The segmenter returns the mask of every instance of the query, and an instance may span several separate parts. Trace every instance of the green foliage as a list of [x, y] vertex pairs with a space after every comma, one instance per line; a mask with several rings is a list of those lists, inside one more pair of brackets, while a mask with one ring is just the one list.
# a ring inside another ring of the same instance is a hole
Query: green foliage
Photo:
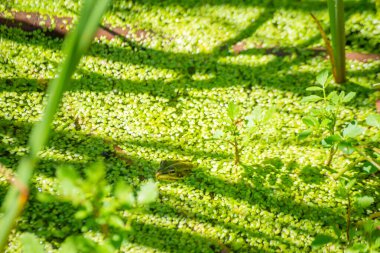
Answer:
[[[57, 78], [52, 80], [48, 88], [47, 103], [43, 113], [42, 118], [32, 129], [28, 144], [29, 154], [20, 161], [17, 173], [17, 177], [23, 187], [27, 189], [34, 169], [39, 159], [38, 153], [42, 151], [48, 140], [51, 126], [54, 116], [59, 107], [64, 91], [67, 87], [74, 72], [82, 56], [87, 50], [91, 43], [100, 21], [108, 5], [109, 0], [101, 1], [88, 0], [84, 2], [80, 15], [81, 18], [75, 29], [68, 35], [63, 48], [66, 57], [59, 69]], [[0, 251], [2, 251], [5, 245], [12, 227], [17, 217], [21, 212], [26, 201], [27, 196], [21, 192], [17, 187], [13, 186], [9, 191], [3, 204], [2, 204], [0, 212], [3, 213], [0, 220], [0, 227], [3, 227], [0, 231]]]
[[366, 119], [366, 123], [370, 126], [376, 127], [380, 129], [380, 115], [378, 114], [373, 114], [369, 115]]
[[[113, 1], [113, 11], [108, 13], [104, 24], [149, 31], [147, 40], [139, 38], [132, 32], [126, 41], [119, 39], [95, 42], [74, 76], [74, 81], [65, 95], [62, 109], [55, 117], [51, 141], [41, 156], [43, 160], [33, 178], [33, 190], [56, 194], [58, 184], [54, 176], [57, 164], [73, 163], [82, 177], [82, 164], [95, 159], [105, 152], [106, 176], [108, 182], [117, 182], [120, 178], [126, 187], [139, 185], [141, 180], [152, 178], [162, 160], [195, 160], [199, 166], [187, 179], [173, 183], [160, 182], [161, 198], [145, 212], [134, 214], [128, 238], [130, 242], [120, 251], [127, 252], [220, 252], [224, 251], [249, 252], [306, 252], [310, 251], [310, 236], [316, 233], [328, 233], [326, 226], [338, 221], [343, 227], [338, 215], [346, 206], [336, 201], [331, 193], [336, 188], [330, 179], [330, 172], [322, 169], [324, 175], [310, 172], [310, 181], [299, 175], [305, 166], [318, 164], [324, 150], [309, 143], [295, 144], [293, 132], [301, 130], [298, 120], [308, 109], [308, 104], [299, 104], [297, 97], [305, 95], [305, 84], [313, 78], [313, 73], [328, 66], [323, 56], [303, 49], [321, 45], [314, 27], [306, 21], [311, 9], [327, 24], [325, 2], [295, 1], [260, 1], [230, 1], [227, 5], [221, 1]], [[1, 26], [0, 51], [1, 162], [13, 169], [20, 155], [25, 154], [25, 134], [30, 131], [29, 124], [38, 120], [44, 91], [49, 80], [55, 76], [54, 69], [62, 59], [61, 40], [45, 37], [41, 32], [27, 33]], [[48, 252], [59, 248], [66, 237], [80, 233], [83, 221], [74, 219], [72, 213], [78, 209], [58, 200], [47, 204], [38, 202], [32, 191], [32, 197], [5, 252], [19, 252], [17, 237], [23, 231], [33, 231], [44, 243]], [[248, 114], [245, 109], [257, 106], [280, 108], [281, 112], [270, 120], [244, 148], [242, 158], [246, 166], [237, 167], [238, 175], [230, 176], [232, 164], [227, 163], [229, 144], [222, 142], [203, 142], [217, 129], [229, 120], [221, 101], [235, 101], [240, 105], [242, 118]], [[377, 26], [372, 6], [350, 0], [347, 17], [349, 42], [347, 48], [362, 52], [378, 52]], [[360, 125], [363, 115], [374, 108], [365, 88], [376, 79], [378, 61], [359, 62], [354, 61], [347, 65], [352, 72], [347, 90], [358, 90], [358, 99], [343, 113], [347, 119], [357, 118]], [[14, 11], [20, 9], [64, 16], [75, 16], [81, 1], [24, 0], [20, 1], [5, 1]], [[112, 139], [122, 147], [132, 164], [128, 164], [104, 147], [104, 139]], [[366, 194], [377, 189], [378, 184], [375, 176], [370, 176], [365, 183], [355, 189]], [[232, 47], [239, 40], [246, 46], [239, 54], [233, 54]], [[4, 181], [0, 181], [0, 199], [9, 185]], [[86, 238], [92, 238], [96, 230], [85, 232]], [[345, 167], [340, 158], [335, 167]], [[369, 211], [378, 210], [372, 204]], [[127, 195], [124, 201], [128, 203], [131, 198]], [[93, 247], [91, 243], [81, 243]]]
[[233, 147], [234, 153], [234, 157], [235, 165], [238, 165], [240, 162], [240, 154], [243, 148], [247, 145], [257, 136], [259, 132], [261, 127], [267, 123], [274, 117], [275, 109], [273, 108], [266, 110], [259, 106], [255, 107], [250, 114], [244, 117], [241, 115], [241, 111], [240, 107], [236, 104], [232, 102], [228, 104], [227, 111], [227, 115], [229, 118], [229, 123], [227, 127], [223, 130], [219, 129], [214, 132], [214, 139], [221, 139], [229, 143]]
[[39, 240], [34, 234], [30, 233], [25, 233], [20, 237], [23, 247], [23, 253], [44, 253], [45, 251], [43, 247], [40, 243]]
[[324, 246], [329, 243], [337, 242], [335, 241], [337, 240], [333, 237], [326, 235], [324, 235], [320, 234], [322, 235], [317, 235], [313, 241], [311, 245], [312, 247], [316, 249]]
[[[95, 230], [99, 230], [103, 235], [104, 240], [100, 242], [95, 241], [87, 238], [82, 235], [72, 236], [67, 238], [60, 248], [60, 252], [116, 252], [121, 246], [126, 238], [126, 234], [130, 229], [130, 222], [129, 217], [125, 217], [124, 213], [129, 210], [130, 213], [146, 206], [154, 202], [158, 196], [158, 189], [156, 183], [150, 180], [140, 185], [140, 189], [135, 191], [123, 181], [118, 181], [114, 186], [107, 184], [105, 177], [105, 168], [103, 162], [99, 161], [85, 169], [86, 178], [81, 178], [73, 167], [68, 166], [64, 166], [57, 169], [57, 176], [59, 187], [59, 195], [62, 200], [70, 202], [78, 209], [74, 215], [77, 220], [82, 223], [82, 231]], [[31, 234], [25, 234], [22, 238], [22, 242], [25, 248], [31, 247], [32, 251], [28, 252], [40, 252], [38, 246], [42, 249], [35, 236]]]
[[[337, 223], [333, 225], [335, 236], [319, 234], [316, 236], [311, 245], [314, 248], [320, 248], [325, 246], [328, 244], [333, 244], [347, 252], [373, 252], [380, 247], [380, 231], [377, 227], [380, 222], [373, 220], [367, 218], [358, 222], [356, 226], [352, 226], [352, 218], [353, 216], [361, 217], [367, 208], [374, 204], [375, 201], [373, 197], [369, 196], [352, 196], [353, 188], [357, 182], [355, 179], [348, 181], [342, 177], [338, 183], [338, 187], [335, 194], [337, 198], [346, 202], [346, 211], [345, 215], [346, 223], [345, 231], [346, 237], [342, 238], [342, 232]], [[358, 243], [354, 241], [362, 241], [362, 243]]]
[[339, 150], [346, 154], [350, 154], [354, 152], [355, 138], [364, 133], [365, 129], [355, 123], [357, 122], [348, 124], [344, 129], [343, 126], [337, 124], [339, 114], [343, 105], [351, 101], [355, 97], [356, 93], [351, 91], [347, 94], [343, 91], [339, 92], [333, 91], [327, 94], [327, 88], [331, 79], [329, 76], [328, 71], [325, 70], [317, 75], [316, 81], [319, 86], [312, 86], [306, 89], [309, 91], [315, 91], [323, 94], [319, 95], [311, 95], [303, 98], [302, 101], [306, 103], [315, 103], [315, 108], [310, 111], [307, 116], [302, 118], [303, 123], [309, 128], [298, 135], [298, 140], [303, 140], [314, 133], [322, 138], [321, 142], [322, 146], [330, 150], [325, 165], [330, 166], [334, 156], [338, 150]]

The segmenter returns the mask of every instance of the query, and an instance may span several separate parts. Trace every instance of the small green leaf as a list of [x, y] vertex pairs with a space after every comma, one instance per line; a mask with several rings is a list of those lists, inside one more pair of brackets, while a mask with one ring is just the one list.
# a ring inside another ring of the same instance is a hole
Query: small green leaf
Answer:
[[314, 248], [319, 248], [329, 243], [335, 242], [336, 240], [336, 239], [330, 236], [326, 235], [317, 235], [311, 245]]
[[373, 114], [369, 115], [366, 119], [366, 123], [370, 126], [376, 127], [380, 129], [380, 114]]
[[364, 171], [368, 174], [372, 174], [378, 171], [378, 170], [373, 164], [369, 162], [365, 162], [363, 166], [363, 171]]
[[60, 253], [64, 253], [68, 252], [73, 253], [77, 253], [78, 251], [75, 245], [75, 242], [73, 238], [72, 237], [68, 237], [61, 245], [61, 246], [58, 251]]
[[337, 105], [340, 103], [340, 97], [336, 91], [334, 91], [330, 93], [329, 94], [327, 97], [328, 100], [332, 102], [332, 104]]
[[310, 116], [307, 116], [302, 118], [303, 123], [310, 127], [314, 127], [319, 125], [319, 123], [318, 118]]
[[353, 153], [355, 150], [355, 149], [350, 142], [340, 142], [338, 145], [339, 150], [340, 150], [345, 154], [349, 155]]
[[333, 225], [334, 232], [338, 239], [339, 237], [340, 239], [342, 232], [338, 224], [334, 224], [336, 225]]
[[344, 138], [355, 138], [364, 133], [365, 130], [366, 129], [360, 126], [356, 124], [358, 123], [351, 123], [343, 130], [342, 134]]
[[325, 86], [326, 83], [328, 79], [329, 75], [329, 74], [328, 70], [325, 70], [321, 72], [317, 75], [316, 80], [319, 85], [324, 86]]
[[30, 233], [23, 233], [20, 238], [22, 243], [23, 251], [21, 252], [26, 253], [45, 253], [43, 245], [41, 245], [39, 239], [34, 234]]
[[349, 190], [356, 184], [356, 179], [352, 179], [354, 180], [350, 180], [345, 186], [346, 189]]
[[96, 249], [96, 243], [90, 239], [88, 239], [82, 236], [70, 236], [62, 243], [60, 249], [57, 251], [60, 253], [65, 253], [69, 252], [71, 253], [90, 252], [97, 252]]
[[95, 184], [99, 182], [104, 179], [105, 175], [105, 167], [103, 162], [101, 161], [97, 161], [89, 166], [85, 171], [88, 181]]
[[327, 137], [322, 140], [322, 145], [327, 148], [328, 148], [340, 142], [343, 139], [338, 135], [332, 135]]
[[109, 220], [108, 224], [112, 226], [113, 227], [117, 228], [121, 228], [121, 229], [125, 228], [125, 224], [124, 222], [119, 216], [115, 215], [111, 215], [109, 218]]
[[236, 104], [232, 102], [231, 101], [228, 105], [227, 112], [228, 117], [233, 121], [234, 121], [238, 118], [240, 113], [240, 109], [237, 104]]
[[75, 204], [79, 204], [85, 197], [85, 195], [83, 191], [80, 187], [83, 183], [80, 177], [74, 168], [70, 166], [62, 166], [57, 169], [57, 176], [59, 183], [61, 194], [66, 198], [73, 202]]
[[122, 181], [120, 181], [116, 184], [114, 194], [115, 196], [121, 204], [124, 204], [132, 207], [135, 203], [135, 196], [134, 196], [132, 188]]
[[306, 130], [304, 131], [300, 133], [299, 133], [297, 137], [299, 141], [306, 139], [312, 132], [311, 130]]
[[362, 244], [357, 243], [353, 244], [350, 248], [349, 246], [345, 251], [347, 253], [356, 253], [365, 252], [366, 248], [367, 248], [365, 244]]
[[343, 99], [342, 101], [345, 103], [346, 103], [352, 100], [356, 95], [356, 93], [354, 92], [349, 92]]
[[374, 198], [369, 196], [363, 196], [361, 197], [357, 197], [356, 200], [357, 205], [362, 208], [366, 208], [370, 206], [370, 205], [374, 203]]
[[86, 216], [87, 218], [89, 214], [87, 210], [82, 210], [84, 209], [77, 211], [75, 214], [75, 218], [79, 220], [82, 220], [86, 218]]
[[331, 124], [331, 120], [326, 118], [327, 119], [323, 119], [320, 124], [321, 128], [325, 128], [329, 126]]
[[146, 205], [156, 200], [158, 196], [158, 189], [156, 183], [152, 180], [150, 180], [141, 186], [140, 190], [137, 195], [137, 203], [140, 205]]
[[315, 95], [312, 95], [305, 97], [300, 101], [303, 102], [317, 102], [323, 99], [322, 97]]
[[310, 87], [309, 87], [305, 90], [310, 91], [323, 91], [323, 88], [316, 86], [312, 86]]

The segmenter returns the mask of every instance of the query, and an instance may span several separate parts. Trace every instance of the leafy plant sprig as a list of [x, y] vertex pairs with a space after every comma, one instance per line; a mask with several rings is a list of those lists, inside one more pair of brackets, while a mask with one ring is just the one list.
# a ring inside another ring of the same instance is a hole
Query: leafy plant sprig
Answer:
[[[372, 174], [380, 170], [380, 150], [378, 146], [380, 142], [380, 131], [377, 131], [373, 137], [369, 138], [365, 138], [364, 141], [358, 139], [359, 136], [364, 132], [364, 128], [359, 126], [353, 126], [350, 123], [343, 131], [343, 135], [349, 136], [349, 140], [347, 141], [337, 138], [333, 141], [337, 142], [338, 147], [340, 147], [344, 154], [348, 155], [355, 151], [361, 156], [360, 160], [364, 160], [368, 161], [364, 165], [363, 170], [368, 174]], [[380, 130], [380, 115], [376, 114], [369, 114], [366, 119], [366, 124], [370, 127], [374, 127]], [[333, 178], [337, 179], [350, 168], [348, 167], [342, 170]], [[355, 165], [358, 162], [354, 162]]]
[[[317, 235], [311, 246], [316, 249], [324, 246], [330, 243], [338, 247], [347, 249], [347, 252], [378, 252], [375, 250], [380, 248], [380, 230], [377, 228], [380, 224], [378, 221], [367, 218], [359, 222], [354, 227], [352, 224], [352, 215], [355, 213], [360, 215], [364, 213], [365, 209], [372, 205], [374, 202], [374, 198], [369, 196], [361, 196], [353, 197], [351, 189], [356, 183], [356, 179], [348, 181], [342, 178], [339, 182], [339, 185], [336, 192], [336, 197], [345, 201], [346, 203], [346, 210], [345, 217], [346, 223], [345, 232], [342, 232], [342, 229], [337, 224], [333, 226], [335, 237], [322, 234]], [[354, 238], [359, 238], [359, 237], [363, 239], [365, 243], [354, 243]]]
[[[130, 219], [122, 215], [126, 211], [133, 212], [155, 201], [158, 196], [158, 191], [156, 183], [152, 181], [148, 181], [142, 184], [139, 191], [135, 191], [123, 181], [119, 181], [113, 186], [106, 183], [105, 176], [105, 168], [102, 161], [98, 161], [85, 169], [85, 178], [80, 177], [74, 168], [69, 166], [58, 167], [57, 174], [60, 198], [65, 201], [71, 202], [78, 210], [75, 214], [75, 218], [82, 223], [82, 231], [92, 230], [96, 230], [100, 231], [103, 237], [101, 242], [96, 242], [82, 235], [72, 236], [68, 237], [63, 243], [59, 252], [78, 252], [113, 253], [119, 250], [126, 236], [126, 232], [130, 229]], [[38, 239], [32, 234], [24, 234], [22, 240], [24, 244], [24, 248], [29, 248], [33, 245], [38, 245]], [[43, 247], [39, 247], [41, 251], [32, 250], [23, 252], [38, 253], [43, 253]], [[50, 198], [43, 194], [39, 199], [47, 201]], [[123, 221], [127, 218], [127, 222]]]
[[233, 148], [234, 156], [234, 164], [236, 165], [240, 164], [240, 156], [241, 152], [252, 140], [257, 134], [260, 130], [260, 127], [265, 123], [272, 119], [276, 109], [272, 108], [265, 110], [259, 106], [255, 107], [251, 113], [245, 117], [241, 116], [241, 111], [238, 105], [232, 102], [228, 104], [227, 115], [229, 119], [229, 123], [224, 131], [220, 129], [214, 132], [214, 138], [223, 140], [230, 144]]
[[352, 140], [358, 133], [362, 133], [363, 129], [355, 123], [349, 125], [343, 130], [337, 123], [339, 113], [343, 104], [350, 102], [355, 97], [356, 93], [351, 91], [347, 94], [343, 91], [340, 92], [334, 91], [327, 93], [327, 88], [331, 78], [328, 73], [328, 71], [324, 71], [317, 75], [316, 81], [319, 86], [312, 86], [307, 88], [308, 91], [315, 91], [323, 94], [320, 95], [311, 95], [303, 98], [301, 102], [312, 103], [316, 104], [316, 108], [311, 110], [309, 114], [301, 119], [309, 129], [302, 132], [298, 135], [298, 139], [301, 140], [306, 138], [314, 132], [322, 137], [322, 146], [329, 149], [329, 153], [325, 162], [326, 166], [330, 166], [334, 156], [339, 149], [348, 153], [352, 151], [349, 147]]

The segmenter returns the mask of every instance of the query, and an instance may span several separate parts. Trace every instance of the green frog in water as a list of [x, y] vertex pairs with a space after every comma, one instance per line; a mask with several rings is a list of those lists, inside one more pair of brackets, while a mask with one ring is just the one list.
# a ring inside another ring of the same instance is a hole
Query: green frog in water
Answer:
[[160, 167], [156, 173], [156, 180], [173, 181], [178, 180], [190, 174], [191, 173], [194, 166], [191, 162], [186, 161], [174, 160], [164, 160], [160, 163]]

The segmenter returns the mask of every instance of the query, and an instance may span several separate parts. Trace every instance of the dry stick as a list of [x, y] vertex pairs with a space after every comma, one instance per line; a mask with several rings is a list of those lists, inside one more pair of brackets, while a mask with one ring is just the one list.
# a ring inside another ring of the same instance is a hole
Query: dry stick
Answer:
[[329, 56], [332, 67], [332, 70], [335, 81], [336, 79], [336, 68], [334, 59], [333, 50], [330, 41], [325, 33], [321, 24], [317, 18], [311, 13], [310, 14], [315, 22], [320, 33], [324, 41], [326, 48], [327, 52]]

